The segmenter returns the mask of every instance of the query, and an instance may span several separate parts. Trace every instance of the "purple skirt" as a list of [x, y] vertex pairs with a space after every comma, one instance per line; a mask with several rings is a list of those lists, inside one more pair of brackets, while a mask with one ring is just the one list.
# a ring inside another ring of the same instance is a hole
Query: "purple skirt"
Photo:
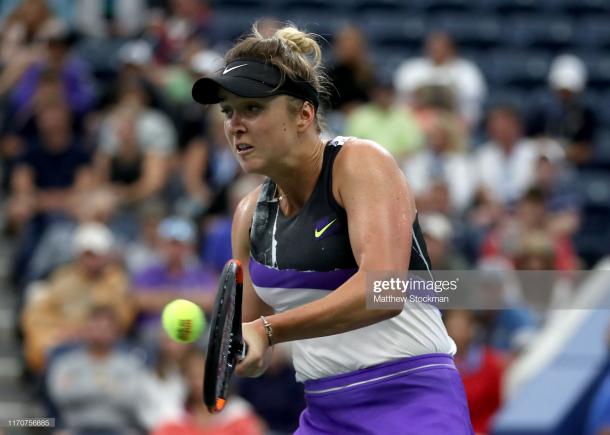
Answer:
[[307, 406], [301, 415], [299, 427], [294, 435], [326, 434], [331, 435], [374, 435], [470, 435], [474, 433], [471, 424], [463, 385], [451, 356], [444, 354], [428, 354], [389, 362], [348, 373], [305, 382], [305, 395]]

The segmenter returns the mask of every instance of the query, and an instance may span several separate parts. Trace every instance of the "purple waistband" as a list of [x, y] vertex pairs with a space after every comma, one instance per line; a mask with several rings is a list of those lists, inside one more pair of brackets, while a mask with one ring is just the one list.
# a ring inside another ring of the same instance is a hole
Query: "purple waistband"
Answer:
[[425, 369], [444, 368], [456, 369], [452, 355], [440, 353], [434, 353], [405, 358], [384, 363], [364, 368], [359, 370], [314, 380], [309, 380], [304, 382], [305, 390], [305, 394], [320, 394], [355, 387], [372, 382], [381, 381], [395, 377], [407, 375], [411, 372]]

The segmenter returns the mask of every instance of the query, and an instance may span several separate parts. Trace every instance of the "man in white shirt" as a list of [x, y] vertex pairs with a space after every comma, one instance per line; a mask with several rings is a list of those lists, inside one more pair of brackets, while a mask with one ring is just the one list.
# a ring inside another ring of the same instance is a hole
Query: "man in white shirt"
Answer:
[[412, 101], [415, 92], [420, 88], [430, 86], [443, 86], [448, 88], [455, 97], [458, 111], [468, 125], [475, 126], [481, 115], [481, 108], [486, 92], [486, 84], [480, 71], [474, 63], [458, 56], [454, 45], [449, 35], [442, 33], [431, 33], [427, 38], [425, 48], [426, 57], [422, 57], [403, 61], [396, 71], [394, 78], [395, 87], [401, 98], [407, 102]]
[[475, 153], [475, 171], [478, 176], [478, 186], [486, 191], [494, 198], [502, 203], [507, 204], [519, 199], [534, 181], [536, 166], [539, 157], [543, 155], [554, 159], [563, 159], [563, 153], [558, 144], [550, 141], [536, 142], [523, 136], [521, 120], [517, 111], [507, 106], [498, 106], [489, 113], [487, 128], [489, 140]]

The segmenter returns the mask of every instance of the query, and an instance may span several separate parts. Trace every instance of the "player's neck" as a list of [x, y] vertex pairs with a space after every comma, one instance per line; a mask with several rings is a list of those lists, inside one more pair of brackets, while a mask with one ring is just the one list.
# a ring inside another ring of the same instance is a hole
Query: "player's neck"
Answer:
[[312, 147], [312, 151], [301, 157], [298, 164], [286, 169], [271, 177], [277, 185], [277, 191], [276, 196], [280, 201], [280, 205], [285, 215], [291, 215], [297, 213], [305, 204], [311, 195], [318, 180], [322, 167], [324, 152], [324, 145], [321, 141]]

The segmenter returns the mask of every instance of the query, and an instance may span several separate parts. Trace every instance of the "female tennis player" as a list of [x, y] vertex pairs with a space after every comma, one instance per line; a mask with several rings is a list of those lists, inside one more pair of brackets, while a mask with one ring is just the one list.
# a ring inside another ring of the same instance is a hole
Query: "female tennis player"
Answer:
[[407, 303], [403, 309], [372, 310], [366, 308], [366, 271], [428, 270], [429, 260], [418, 223], [413, 196], [395, 160], [378, 144], [362, 139], [338, 137], [325, 144], [320, 138], [320, 96], [324, 91], [320, 47], [312, 36], [288, 25], [267, 38], [255, 32], [235, 45], [225, 56], [226, 66], [218, 75], [199, 79], [193, 86], [193, 98], [201, 104], [219, 104], [225, 117], [225, 131], [230, 145], [244, 172], [264, 174], [268, 180], [241, 201], [233, 221], [233, 255], [244, 264], [243, 335], [249, 348], [246, 358], [237, 366], [236, 373], [243, 376], [259, 376], [265, 369], [272, 344], [293, 342], [293, 360], [298, 380], [305, 383], [307, 407], [301, 416], [297, 434], [472, 434], [463, 386], [454, 365], [455, 344], [447, 334], [437, 309], [417, 309]]

